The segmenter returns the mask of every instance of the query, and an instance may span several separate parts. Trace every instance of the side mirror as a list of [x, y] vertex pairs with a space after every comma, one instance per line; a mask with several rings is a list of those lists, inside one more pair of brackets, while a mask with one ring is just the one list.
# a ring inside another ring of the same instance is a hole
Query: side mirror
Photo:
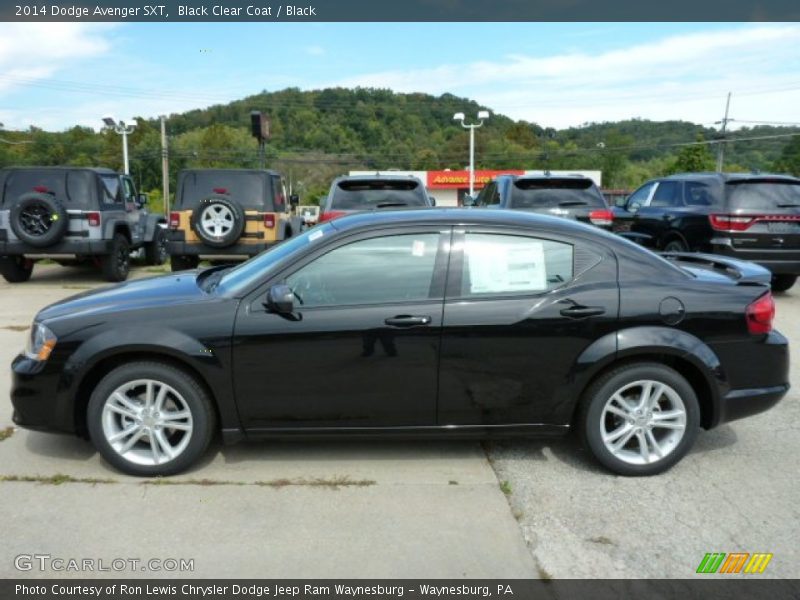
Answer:
[[136, 199], [137, 206], [142, 207], [149, 203], [149, 198], [148, 194], [144, 193], [139, 193]]
[[466, 207], [474, 207], [476, 204], [476, 198], [472, 197], [473, 196], [466, 195], [463, 199], [463, 206]]
[[289, 198], [289, 202], [292, 207], [294, 207], [298, 206], [300, 202], [300, 197], [296, 194], [292, 194]]
[[294, 312], [294, 294], [290, 287], [284, 284], [277, 284], [270, 287], [267, 292], [266, 299], [264, 303], [265, 307], [272, 312], [280, 314], [290, 314]]
[[430, 199], [431, 206], [436, 206], [436, 201], [435, 197], [431, 196], [429, 196], [429, 201]]
[[629, 212], [634, 213], [638, 211], [641, 207], [641, 204], [638, 202], [633, 202], [629, 204], [628, 204], [626, 208]]

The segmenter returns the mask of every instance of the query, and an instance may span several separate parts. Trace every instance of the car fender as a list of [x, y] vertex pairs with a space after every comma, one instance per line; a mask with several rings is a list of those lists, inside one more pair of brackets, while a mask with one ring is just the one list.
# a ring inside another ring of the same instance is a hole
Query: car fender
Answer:
[[121, 231], [126, 236], [129, 241], [133, 240], [128, 222], [125, 219], [114, 216], [103, 220], [103, 235], [104, 239], [112, 239], [114, 235], [117, 231]]
[[594, 341], [576, 359], [571, 374], [571, 398], [572, 402], [569, 412], [569, 419], [573, 414], [581, 394], [595, 377], [609, 367], [619, 362], [657, 355], [667, 355], [690, 363], [703, 377], [707, 386], [711, 390], [709, 423], [715, 423], [720, 411], [720, 399], [730, 388], [719, 359], [710, 347], [691, 333], [675, 328], [660, 326], [642, 326], [628, 328], [608, 334]]
[[149, 213], [142, 215], [141, 219], [145, 222], [143, 223], [144, 237], [143, 242], [151, 242], [154, 238], [157, 227], [161, 224], [166, 224], [166, 220], [162, 215]]
[[[73, 414], [79, 390], [86, 379], [101, 362], [128, 354], [146, 354], [157, 360], [161, 357], [183, 365], [193, 371], [210, 390], [214, 398], [232, 397], [233, 392], [227, 367], [229, 360], [228, 348], [212, 350], [199, 341], [177, 330], [159, 325], [143, 325], [139, 323], [134, 327], [117, 328], [100, 333], [80, 344], [64, 363], [58, 385], [59, 405]], [[219, 408], [222, 428], [239, 428], [239, 420], [232, 403], [216, 403]]]

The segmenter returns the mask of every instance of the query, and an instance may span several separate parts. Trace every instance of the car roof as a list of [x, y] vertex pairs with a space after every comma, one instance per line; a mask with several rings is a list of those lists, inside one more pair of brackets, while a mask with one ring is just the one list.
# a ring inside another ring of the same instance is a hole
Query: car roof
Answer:
[[275, 170], [269, 169], [256, 169], [234, 168], [188, 168], [181, 170], [181, 173], [198, 173], [202, 172], [225, 173], [246, 173], [265, 174], [281, 176], [281, 173]]
[[580, 174], [575, 173], [565, 174], [532, 174], [519, 175], [515, 174], [502, 174], [495, 177], [496, 180], [503, 179], [510, 179], [515, 181], [524, 180], [541, 180], [545, 181], [552, 180], [569, 180], [584, 181], [588, 180], [594, 182], [590, 177]]
[[75, 171], [90, 171], [99, 174], [111, 174], [116, 175], [120, 173], [112, 169], [103, 167], [62, 166], [10, 166], [1, 169], [5, 171], [17, 170], [32, 171], [62, 171], [66, 170]]
[[518, 227], [542, 227], [552, 230], [583, 235], [594, 235], [600, 238], [618, 240], [618, 237], [599, 228], [559, 217], [542, 214], [496, 209], [450, 208], [418, 208], [364, 211], [340, 217], [329, 222], [338, 231], [346, 231], [372, 228], [376, 226], [449, 225], [488, 225]]
[[800, 178], [795, 177], [783, 174], [767, 173], [729, 173], [707, 172], [698, 172], [694, 173], [680, 173], [661, 178], [661, 180], [678, 180], [682, 181], [713, 180], [721, 183], [730, 182], [739, 182], [753, 180], [767, 180], [793, 182], [800, 183]]

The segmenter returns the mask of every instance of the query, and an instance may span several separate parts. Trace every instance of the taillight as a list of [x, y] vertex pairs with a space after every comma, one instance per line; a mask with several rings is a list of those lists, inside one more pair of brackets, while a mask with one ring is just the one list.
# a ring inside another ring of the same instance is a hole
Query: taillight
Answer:
[[50, 191], [48, 187], [40, 185], [38, 185], [33, 187], [33, 191], [40, 193], [50, 193]]
[[725, 214], [710, 214], [709, 218], [711, 226], [714, 230], [721, 231], [745, 231], [755, 222], [756, 218], [751, 216], [741, 216]]
[[613, 220], [614, 216], [612, 211], [607, 209], [601, 209], [597, 210], [594, 210], [589, 213], [589, 218], [592, 224], [600, 226], [609, 226], [613, 224]]
[[179, 228], [180, 222], [180, 212], [170, 212], [169, 219], [169, 229], [175, 230]]
[[271, 229], [275, 227], [276, 222], [274, 214], [270, 213], [265, 213], [263, 218], [263, 222], [265, 227]]
[[87, 217], [88, 225], [91, 227], [100, 227], [100, 212], [88, 212]]
[[346, 215], [346, 211], [340, 211], [330, 210], [321, 213], [319, 217], [319, 223], [332, 220], [339, 217]]
[[766, 334], [772, 331], [775, 312], [775, 304], [771, 291], [763, 295], [746, 307], [746, 317], [748, 329], [751, 334]]

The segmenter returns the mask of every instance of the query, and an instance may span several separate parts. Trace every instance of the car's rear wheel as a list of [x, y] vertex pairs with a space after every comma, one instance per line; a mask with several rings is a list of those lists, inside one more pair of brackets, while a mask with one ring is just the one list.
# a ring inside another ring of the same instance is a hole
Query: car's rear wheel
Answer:
[[797, 279], [798, 275], [782, 274], [772, 275], [771, 284], [772, 290], [776, 292], [783, 292], [789, 290], [795, 283]]
[[199, 263], [199, 257], [195, 256], [181, 256], [175, 255], [170, 258], [172, 272], [194, 269], [198, 267]]
[[0, 273], [8, 283], [19, 283], [24, 282], [30, 279], [33, 269], [33, 261], [22, 256], [8, 256], [4, 257], [0, 257]]
[[599, 462], [612, 471], [621, 475], [653, 475], [669, 469], [685, 455], [693, 444], [699, 429], [700, 413], [696, 394], [685, 378], [672, 368], [658, 363], [629, 363], [605, 374], [590, 386], [583, 398], [578, 420], [579, 431], [584, 443]]
[[662, 251], [669, 252], [687, 252], [688, 248], [682, 240], [676, 238], [667, 242], [664, 247]]
[[128, 276], [130, 268], [130, 246], [126, 237], [120, 233], [116, 233], [112, 240], [111, 251], [108, 255], [104, 256], [101, 263], [103, 274], [106, 280], [113, 282], [120, 282], [126, 280]]
[[157, 225], [154, 233], [153, 240], [145, 245], [145, 258], [148, 265], [161, 265], [165, 263], [168, 258], [167, 241], [165, 230], [161, 227]]
[[113, 466], [126, 473], [139, 476], [160, 476], [178, 473], [192, 465], [205, 451], [213, 435], [215, 424], [215, 413], [207, 392], [193, 377], [181, 370], [166, 364], [155, 362], [135, 362], [115, 369], [103, 378], [92, 393], [87, 410], [87, 425], [92, 442], [103, 457]]

